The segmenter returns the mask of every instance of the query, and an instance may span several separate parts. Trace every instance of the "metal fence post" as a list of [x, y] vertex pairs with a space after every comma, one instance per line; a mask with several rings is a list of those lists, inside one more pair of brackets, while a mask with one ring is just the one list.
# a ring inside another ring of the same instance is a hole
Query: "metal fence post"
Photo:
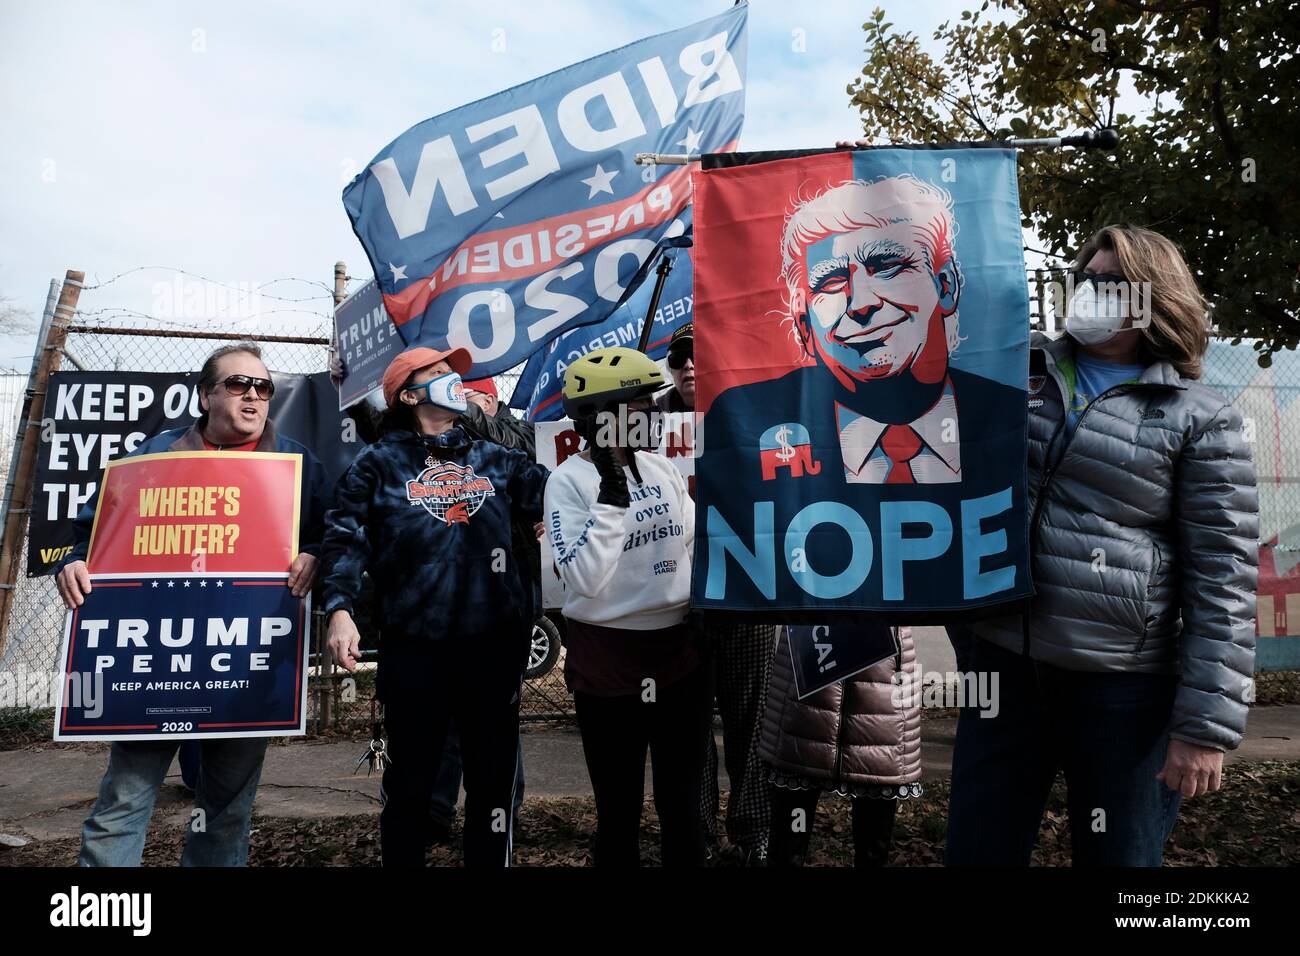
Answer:
[[333, 717], [333, 700], [332, 687], [333, 683], [332, 662], [327, 664], [328, 653], [326, 645], [327, 631], [325, 624], [325, 615], [321, 609], [313, 608], [311, 623], [313, 639], [311, 643], [316, 648], [318, 675], [316, 721], [316, 734], [321, 734], [331, 726]]
[[84, 279], [84, 272], [68, 270], [55, 307], [47, 324], [44, 339], [34, 359], [34, 369], [25, 398], [17, 439], [15, 466], [11, 468], [7, 492], [3, 539], [0, 543], [0, 660], [3, 660], [24, 537], [22, 532], [30, 511], [39, 436], [45, 405], [46, 391], [50, 373], [58, 369], [69, 324], [75, 314]]
[[1034, 275], [1036, 284], [1039, 330], [1045, 333], [1052, 331], [1048, 326], [1047, 311], [1047, 292], [1045, 274], [1043, 269], [1036, 269]]
[[[327, 647], [327, 622], [323, 613], [318, 610], [313, 613], [313, 623], [317, 633], [318, 671], [319, 690], [318, 697], [318, 733], [333, 726], [335, 680], [334, 664]], [[345, 262], [337, 261], [334, 267], [334, 282], [333, 297], [335, 308], [346, 298], [347, 267]], [[331, 361], [337, 352], [336, 325], [331, 329]]]
[[25, 431], [25, 422], [34, 385], [43, 350], [40, 346], [45, 342], [58, 300], [61, 285], [57, 279], [51, 279], [47, 300], [36, 339], [37, 346], [33, 355], [24, 399], [12, 449], [10, 465], [7, 474], [3, 503], [0, 507], [0, 544], [3, 540], [3, 530], [7, 523], [7, 518], [12, 501], [15, 485], [15, 479]]

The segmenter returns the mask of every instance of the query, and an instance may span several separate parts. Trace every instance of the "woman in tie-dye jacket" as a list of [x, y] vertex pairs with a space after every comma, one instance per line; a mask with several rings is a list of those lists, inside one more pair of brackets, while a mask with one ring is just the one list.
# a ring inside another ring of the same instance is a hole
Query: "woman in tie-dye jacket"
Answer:
[[423, 865], [428, 810], [449, 721], [454, 719], [460, 734], [465, 776], [465, 861], [468, 866], [508, 866], [517, 758], [519, 691], [529, 648], [530, 606], [511, 548], [512, 520], [540, 521], [547, 471], [520, 451], [472, 438], [454, 422], [465, 406], [461, 376], [472, 364], [468, 352], [413, 348], [398, 355], [384, 375], [385, 435], [360, 453], [338, 484], [336, 506], [326, 517], [323, 587], [331, 656], [350, 672], [358, 664], [360, 638], [351, 615], [366, 571], [375, 585], [375, 615], [380, 634], [377, 695], [382, 700], [391, 761], [384, 772], [381, 844], [384, 865]]

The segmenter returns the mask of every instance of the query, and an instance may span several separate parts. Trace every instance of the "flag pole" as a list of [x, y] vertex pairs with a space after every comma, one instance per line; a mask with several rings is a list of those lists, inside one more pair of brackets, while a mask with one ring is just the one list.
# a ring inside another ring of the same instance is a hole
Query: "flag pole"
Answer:
[[[1016, 138], [993, 142], [1010, 148], [1023, 149], [1052, 149], [1068, 147], [1078, 149], [1097, 149], [1114, 150], [1119, 144], [1119, 135], [1116, 130], [1107, 128], [1075, 135], [1039, 138]], [[661, 260], [658, 267], [656, 286], [642, 328], [638, 348], [643, 354], [647, 349], [653, 320], [667, 276], [672, 267], [672, 259], [661, 252]], [[644, 152], [635, 154], [635, 163], [639, 165], [685, 165], [700, 161], [701, 153], [675, 154]]]
[[658, 308], [662, 292], [667, 278], [673, 267], [673, 259], [661, 248], [658, 252], [660, 260], [656, 270], [657, 276], [655, 287], [647, 311], [639, 339], [638, 350], [643, 353], [647, 352], [653, 324], [653, 318]]
[[[1094, 130], [1073, 136], [1063, 136], [1040, 138], [1016, 138], [992, 142], [998, 145], [1020, 149], [1050, 149], [1068, 147], [1079, 149], [1115, 149], [1120, 141], [1118, 131], [1111, 129]], [[635, 154], [635, 162], [640, 165], [684, 165], [701, 160], [701, 154], [669, 154], [648, 152]]]
[[639, 165], [685, 165], [692, 162], [698, 162], [702, 154], [669, 154], [645, 152], [636, 154], [634, 162]]
[[1119, 134], [1117, 130], [1107, 128], [1099, 130], [1086, 132], [1073, 136], [1021, 139], [1011, 139], [1000, 142], [1010, 147], [1021, 149], [1045, 149], [1067, 147], [1079, 149], [1095, 149], [1114, 150], [1119, 144]]

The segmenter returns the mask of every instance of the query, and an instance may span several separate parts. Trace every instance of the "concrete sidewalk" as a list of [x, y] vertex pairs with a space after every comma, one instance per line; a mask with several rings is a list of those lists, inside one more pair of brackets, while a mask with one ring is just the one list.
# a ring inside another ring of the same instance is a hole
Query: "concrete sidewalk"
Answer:
[[[30, 840], [75, 839], [93, 801], [107, 761], [106, 744], [0, 752], [0, 831]], [[302, 741], [270, 746], [256, 804], [256, 813], [276, 817], [309, 818], [378, 812], [379, 777], [351, 773], [366, 744], [362, 741]], [[577, 727], [526, 728], [522, 734], [528, 798], [586, 796], [591, 792]], [[1300, 706], [1254, 708], [1244, 745], [1229, 756], [1229, 763], [1275, 759], [1300, 759]], [[924, 778], [930, 779], [949, 775], [956, 720], [938, 718], [924, 720], [922, 754]], [[158, 810], [169, 823], [183, 824], [193, 799], [179, 784], [179, 768], [174, 766], [159, 796]]]

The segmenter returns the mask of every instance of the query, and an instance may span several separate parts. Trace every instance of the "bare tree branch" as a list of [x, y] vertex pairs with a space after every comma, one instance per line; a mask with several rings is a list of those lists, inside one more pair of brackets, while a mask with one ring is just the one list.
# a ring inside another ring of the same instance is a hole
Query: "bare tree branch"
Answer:
[[35, 331], [35, 323], [31, 314], [14, 306], [11, 300], [4, 298], [0, 298], [0, 334], [7, 335], [18, 335]]

